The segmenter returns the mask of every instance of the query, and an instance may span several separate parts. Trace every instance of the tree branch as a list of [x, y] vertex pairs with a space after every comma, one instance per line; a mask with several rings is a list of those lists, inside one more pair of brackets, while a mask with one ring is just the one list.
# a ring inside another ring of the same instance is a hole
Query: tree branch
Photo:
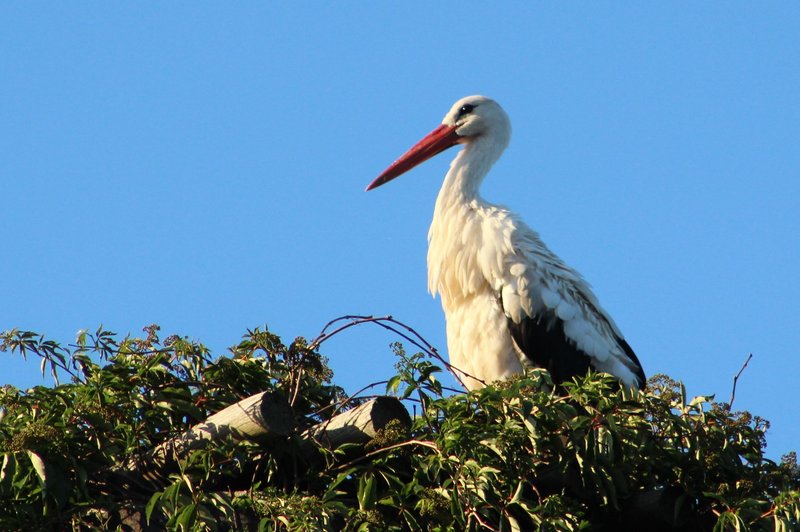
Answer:
[[[436, 348], [432, 345], [413, 328], [395, 319], [390, 315], [381, 317], [354, 315], [345, 315], [330, 321], [325, 325], [319, 335], [309, 344], [309, 348], [316, 350], [324, 341], [350, 327], [364, 323], [373, 323], [398, 335], [428, 355], [442, 363], [448, 371], [452, 374], [462, 387], [467, 388], [463, 381], [463, 377], [468, 377], [485, 385], [486, 382], [452, 365], [440, 354]], [[343, 320], [349, 320], [348, 324], [342, 325], [330, 332], [326, 332], [331, 326]]]
[[737, 382], [739, 378], [753, 357], [751, 352], [740, 369], [738, 373], [734, 376], [733, 381], [732, 391], [729, 403], [728, 404], [728, 411], [731, 411], [735, 397]]

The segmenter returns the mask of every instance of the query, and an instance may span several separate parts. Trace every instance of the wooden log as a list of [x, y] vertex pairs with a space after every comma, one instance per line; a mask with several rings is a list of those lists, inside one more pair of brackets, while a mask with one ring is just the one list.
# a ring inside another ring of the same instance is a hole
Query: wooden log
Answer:
[[[276, 394], [263, 392], [247, 398], [222, 410], [178, 436], [160, 444], [146, 454], [132, 458], [112, 470], [112, 475], [126, 479], [130, 483], [145, 486], [149, 484], [161, 484], [176, 462], [189, 451], [200, 448], [212, 440], [231, 436], [238, 440], [245, 440], [268, 445], [271, 439], [287, 437], [295, 428], [291, 409], [286, 401]], [[345, 443], [367, 443], [392, 421], [397, 421], [407, 428], [411, 426], [411, 419], [406, 409], [398, 399], [391, 397], [378, 397], [312, 427], [301, 434], [303, 453], [309, 453], [315, 442], [328, 448], [335, 448]]]
[[206, 421], [196, 425], [179, 436], [161, 444], [152, 451], [151, 456], [156, 459], [163, 458], [170, 454], [179, 456], [188, 451], [202, 447], [210, 440], [226, 438], [230, 434], [234, 439], [258, 442], [266, 441], [271, 438], [287, 436], [294, 428], [293, 415], [288, 403], [275, 394], [268, 392], [262, 392], [242, 400], [209, 417]]
[[[144, 494], [147, 501], [153, 489], [163, 489], [167, 484], [168, 475], [177, 468], [177, 461], [191, 450], [201, 448], [215, 439], [230, 436], [239, 440], [258, 442], [267, 447], [273, 438], [287, 438], [295, 429], [293, 415], [288, 403], [278, 395], [265, 392], [254, 395], [224, 409], [176, 437], [157, 446], [148, 453], [128, 460], [109, 471], [108, 486], [114, 491]], [[411, 417], [401, 402], [394, 397], [378, 397], [316, 425], [300, 434], [300, 445], [297, 451], [310, 464], [320, 460], [318, 445], [333, 449], [347, 443], [363, 444], [369, 442], [393, 421], [398, 421], [405, 429], [411, 426]], [[143, 532], [159, 529], [163, 523], [148, 524], [144, 519], [144, 503], [132, 503], [120, 509], [112, 520], [132, 530]]]
[[373, 399], [357, 407], [337, 415], [325, 422], [318, 424], [304, 432], [301, 436], [304, 440], [312, 440], [328, 448], [335, 448], [345, 443], [366, 443], [372, 439], [392, 421], [399, 421], [405, 429], [411, 427], [411, 418], [406, 409], [400, 401], [393, 397], [382, 396]]
[[123, 481], [125, 486], [137, 485], [145, 488], [152, 485], [161, 486], [177, 461], [187, 452], [202, 447], [212, 440], [223, 438], [229, 435], [238, 440], [244, 440], [267, 443], [271, 438], [286, 437], [294, 428], [293, 415], [288, 403], [276, 394], [269, 392], [262, 392], [249, 397], [229, 406], [186, 431], [182, 434], [160, 444], [145, 454], [133, 457], [113, 468], [110, 473], [113, 478]]

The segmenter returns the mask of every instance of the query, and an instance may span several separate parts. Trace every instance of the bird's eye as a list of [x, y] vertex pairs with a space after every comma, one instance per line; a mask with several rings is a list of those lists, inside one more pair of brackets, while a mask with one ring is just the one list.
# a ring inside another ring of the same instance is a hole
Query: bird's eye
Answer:
[[463, 115], [471, 113], [474, 109], [475, 106], [471, 104], [465, 104], [460, 108], [459, 112], [459, 116], [463, 116]]

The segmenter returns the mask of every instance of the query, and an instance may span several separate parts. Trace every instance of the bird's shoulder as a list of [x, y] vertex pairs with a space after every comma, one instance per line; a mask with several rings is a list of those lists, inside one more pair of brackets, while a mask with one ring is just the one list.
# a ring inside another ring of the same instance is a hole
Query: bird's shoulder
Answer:
[[548, 248], [537, 232], [514, 216], [513, 226], [509, 234], [509, 241], [513, 252], [505, 254], [502, 275], [496, 289], [501, 292], [507, 315], [513, 319], [520, 320], [526, 317], [538, 317], [549, 315], [565, 323], [573, 321], [583, 323], [591, 328], [609, 329], [609, 333], [620, 334], [615, 324], [601, 306], [589, 283], [575, 270]]
[[539, 317], [549, 314], [562, 321], [568, 322], [579, 318], [595, 328], [608, 327], [614, 334], [619, 334], [617, 327], [602, 308], [589, 283], [575, 270], [569, 266], [545, 244], [540, 235], [513, 212], [500, 205], [485, 205], [477, 212], [482, 219], [484, 242], [492, 242], [491, 246], [484, 245], [480, 253], [479, 262], [486, 277], [492, 281], [494, 289], [503, 300], [504, 308], [508, 316], [516, 321], [529, 317]]

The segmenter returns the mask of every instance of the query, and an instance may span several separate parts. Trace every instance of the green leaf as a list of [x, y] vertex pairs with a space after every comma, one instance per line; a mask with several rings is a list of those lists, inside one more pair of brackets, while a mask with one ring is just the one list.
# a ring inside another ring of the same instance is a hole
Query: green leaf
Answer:
[[5, 493], [9, 492], [17, 467], [17, 463], [16, 459], [12, 453], [8, 452], [3, 453], [3, 461], [2, 468], [0, 468], [0, 493]]
[[360, 478], [359, 482], [357, 498], [359, 505], [359, 509], [363, 511], [370, 509], [373, 507], [375, 501], [376, 491], [376, 484], [374, 474], [368, 473]]
[[47, 480], [47, 468], [45, 463], [40, 456], [36, 453], [28, 449], [27, 453], [34, 469], [39, 479], [42, 484], [46, 484]]
[[402, 381], [402, 375], [396, 375], [389, 379], [386, 385], [386, 394], [396, 394], [400, 385]]
[[159, 502], [163, 493], [156, 491], [150, 498], [148, 502], [145, 507], [145, 516], [147, 524], [150, 524], [153, 511], [156, 506]]
[[195, 521], [196, 517], [196, 506], [194, 503], [190, 503], [182, 509], [175, 521], [179, 528], [183, 530], [190, 530]]

